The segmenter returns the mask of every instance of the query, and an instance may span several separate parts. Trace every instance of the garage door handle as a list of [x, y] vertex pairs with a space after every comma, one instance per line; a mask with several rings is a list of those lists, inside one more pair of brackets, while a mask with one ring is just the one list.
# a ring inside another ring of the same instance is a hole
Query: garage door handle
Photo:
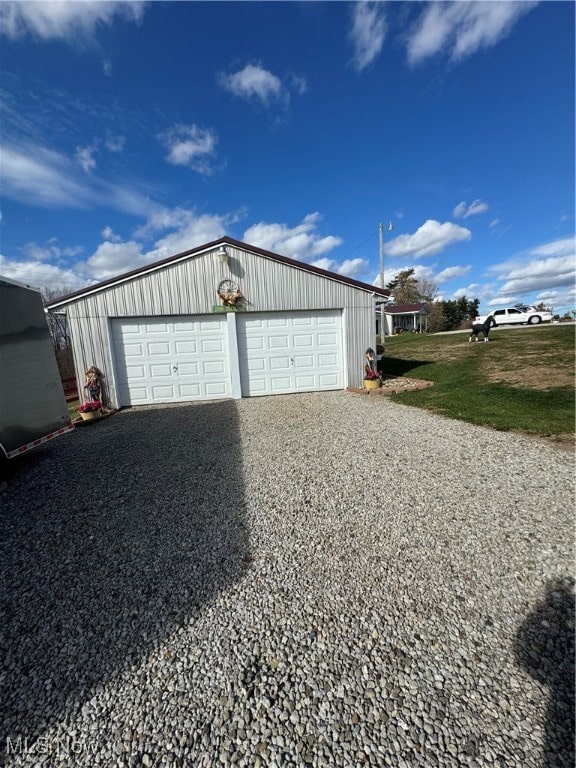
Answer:
[[290, 358], [290, 363], [293, 367], [295, 365], [295, 361], [294, 358]]
[[173, 372], [177, 372], [178, 370], [178, 366], [173, 366]]

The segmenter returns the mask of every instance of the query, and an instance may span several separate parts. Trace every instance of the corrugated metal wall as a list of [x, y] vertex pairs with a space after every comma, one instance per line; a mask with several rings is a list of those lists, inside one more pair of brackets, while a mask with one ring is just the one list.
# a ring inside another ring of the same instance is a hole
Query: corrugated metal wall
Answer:
[[221, 264], [213, 251], [186, 258], [157, 270], [127, 280], [70, 303], [66, 308], [68, 315], [78, 379], [82, 384], [85, 371], [91, 365], [96, 365], [102, 372], [108, 387], [111, 404], [116, 403], [113, 379], [113, 366], [108, 318], [123, 317], [208, 314], [212, 312], [212, 306], [220, 303], [216, 290], [222, 279], [235, 280], [248, 303], [248, 311], [309, 310], [343, 308], [344, 350], [348, 374], [348, 386], [362, 386], [364, 353], [368, 346], [375, 347], [374, 299], [370, 292], [281, 263], [252, 252], [227, 245], [229, 264]]

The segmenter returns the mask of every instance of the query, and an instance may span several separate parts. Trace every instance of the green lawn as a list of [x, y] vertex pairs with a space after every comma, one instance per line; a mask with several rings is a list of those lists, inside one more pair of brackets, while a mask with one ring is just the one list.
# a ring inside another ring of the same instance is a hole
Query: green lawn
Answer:
[[384, 373], [424, 379], [434, 382], [435, 386], [423, 390], [393, 395], [399, 402], [427, 409], [454, 418], [500, 430], [515, 430], [541, 436], [566, 436], [574, 433], [575, 413], [574, 365], [575, 361], [575, 326], [554, 325], [535, 328], [504, 328], [491, 330], [489, 343], [468, 343], [468, 334], [424, 335], [404, 334], [386, 339], [386, 353], [383, 363]]

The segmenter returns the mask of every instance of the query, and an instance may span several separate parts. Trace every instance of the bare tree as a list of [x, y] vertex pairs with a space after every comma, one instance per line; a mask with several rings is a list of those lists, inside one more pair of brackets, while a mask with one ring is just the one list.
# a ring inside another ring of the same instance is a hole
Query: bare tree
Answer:
[[[61, 350], [70, 348], [70, 338], [69, 334], [66, 314], [62, 313], [48, 311], [46, 315], [48, 327], [56, 353]], [[59, 288], [48, 288], [46, 287], [41, 290], [43, 300], [45, 305], [67, 294], [67, 290]]]

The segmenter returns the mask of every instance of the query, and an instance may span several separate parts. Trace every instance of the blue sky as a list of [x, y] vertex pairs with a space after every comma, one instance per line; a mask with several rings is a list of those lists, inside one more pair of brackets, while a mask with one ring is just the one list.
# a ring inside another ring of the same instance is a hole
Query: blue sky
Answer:
[[561, 314], [576, 307], [574, 241], [574, 4], [570, 2], [293, 2], [4, 2], [0, 3], [1, 45], [1, 273], [17, 280], [68, 292], [226, 235], [372, 284], [379, 279], [378, 223], [385, 223], [385, 282], [407, 267], [438, 286], [438, 298], [479, 297], [482, 307], [544, 301]]

